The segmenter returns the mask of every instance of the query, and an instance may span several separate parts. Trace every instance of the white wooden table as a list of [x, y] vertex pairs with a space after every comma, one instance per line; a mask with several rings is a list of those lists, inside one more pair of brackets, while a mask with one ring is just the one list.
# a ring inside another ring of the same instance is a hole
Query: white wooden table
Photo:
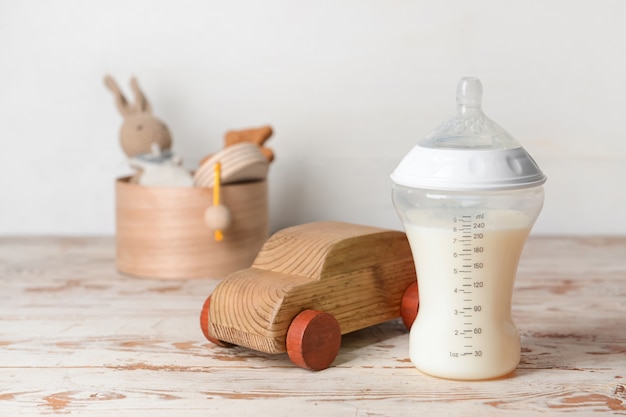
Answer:
[[529, 241], [521, 261], [513, 303], [514, 317], [522, 335], [522, 359], [519, 368], [507, 378], [480, 382], [449, 381], [422, 375], [408, 360], [408, 335], [398, 320], [344, 336], [341, 350], [332, 368], [316, 373], [295, 367], [285, 355], [266, 355], [242, 348], [226, 349], [207, 343], [200, 330], [198, 316], [203, 302], [218, 282], [214, 280], [165, 281], [128, 278], [114, 270], [114, 243], [112, 238], [0, 238], [0, 416], [67, 414], [107, 416], [374, 416], [519, 415], [565, 414], [569, 416], [626, 415], [626, 238], [534, 238]]

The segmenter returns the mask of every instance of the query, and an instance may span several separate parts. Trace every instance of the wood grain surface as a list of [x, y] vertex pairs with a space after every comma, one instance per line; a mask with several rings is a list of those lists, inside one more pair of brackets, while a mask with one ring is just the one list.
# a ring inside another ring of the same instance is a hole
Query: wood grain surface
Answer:
[[34, 415], [153, 416], [438, 416], [626, 415], [626, 238], [530, 238], [522, 258], [513, 299], [513, 315], [522, 335], [522, 361], [516, 372], [502, 379], [478, 382], [447, 381], [423, 375], [408, 361], [408, 336], [400, 318], [343, 336], [340, 353], [331, 368], [315, 373], [293, 366], [285, 354], [269, 355], [238, 347], [227, 349], [208, 343], [200, 331], [197, 314], [218, 280], [161, 280], [129, 278], [115, 272], [113, 238], [0, 238], [0, 416]]

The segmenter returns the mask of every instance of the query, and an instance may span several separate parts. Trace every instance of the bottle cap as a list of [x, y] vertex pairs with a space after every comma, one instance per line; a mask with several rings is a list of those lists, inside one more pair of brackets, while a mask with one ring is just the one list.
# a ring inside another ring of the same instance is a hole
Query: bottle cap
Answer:
[[482, 84], [478, 78], [466, 77], [460, 80], [457, 87], [457, 109], [456, 114], [423, 139], [404, 157], [391, 176], [394, 183], [415, 188], [451, 190], [490, 190], [523, 188], [541, 185], [546, 181], [546, 177], [533, 159], [519, 143], [501, 127], [486, 116], [481, 109], [482, 93]]

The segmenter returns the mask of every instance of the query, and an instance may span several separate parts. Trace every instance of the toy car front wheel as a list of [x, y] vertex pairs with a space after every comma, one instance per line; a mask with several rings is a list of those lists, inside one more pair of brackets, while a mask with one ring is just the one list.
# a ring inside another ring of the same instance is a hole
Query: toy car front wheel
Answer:
[[219, 346], [224, 347], [231, 347], [235, 346], [235, 345], [219, 340], [215, 338], [210, 335], [208, 330], [209, 324], [209, 315], [210, 301], [211, 297], [209, 296], [206, 300], [201, 311], [200, 318], [200, 325], [203, 333], [207, 340]]
[[328, 368], [332, 363], [336, 357], [339, 351], [341, 343], [341, 331], [338, 321], [330, 314], [313, 310], [305, 310], [297, 315], [290, 325], [287, 334], [286, 343], [288, 356], [294, 364], [303, 368], [316, 371]]

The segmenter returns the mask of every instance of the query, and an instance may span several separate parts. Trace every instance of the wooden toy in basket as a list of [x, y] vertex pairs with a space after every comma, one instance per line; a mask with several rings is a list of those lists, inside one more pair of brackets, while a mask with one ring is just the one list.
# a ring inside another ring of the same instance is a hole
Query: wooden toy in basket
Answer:
[[[252, 169], [245, 163], [247, 154], [253, 154], [249, 148], [244, 156], [237, 159], [238, 152], [225, 148], [210, 159], [211, 180], [193, 187], [148, 187], [133, 183], [129, 178], [118, 180], [116, 186], [117, 218], [116, 240], [117, 266], [120, 271], [132, 275], [161, 278], [188, 278], [205, 277], [222, 278], [235, 271], [249, 267], [269, 234], [268, 194], [266, 177], [268, 161], [262, 157], [260, 150], [256, 150], [263, 160], [254, 162]], [[223, 155], [235, 155], [234, 159], [222, 158]], [[219, 173], [222, 169], [226, 175], [226, 181]]]
[[406, 325], [410, 327], [417, 314], [418, 303], [416, 274], [412, 256], [406, 235], [402, 232], [338, 222], [318, 222], [287, 228], [273, 235], [263, 246], [251, 267], [234, 273], [220, 283], [204, 304], [200, 317], [201, 328], [207, 340], [224, 347], [237, 345], [272, 354], [287, 352], [292, 362], [306, 369], [321, 370], [330, 366], [338, 353], [342, 335], [402, 316]]
[[[268, 162], [261, 153], [257, 145], [249, 144], [254, 149], [250, 149], [241, 144], [220, 151], [203, 163], [196, 174], [211, 171], [210, 179], [192, 187], [143, 187], [125, 179], [117, 181], [117, 266], [120, 271], [133, 275], [163, 278], [184, 278], [207, 277], [222, 278], [235, 271], [249, 267], [269, 235], [269, 224], [267, 180]], [[261, 157], [254, 160], [252, 166], [246, 162], [255, 153]]]
[[261, 146], [271, 135], [272, 129], [268, 127], [227, 132], [226, 147], [203, 161], [196, 174], [203, 174], [198, 182], [182, 165], [182, 160], [171, 152], [172, 139], [167, 126], [153, 115], [150, 105], [135, 79], [130, 80], [136, 103], [130, 104], [112, 77], [107, 76], [104, 83], [114, 95], [117, 108], [124, 119], [120, 132], [120, 144], [136, 173], [130, 177], [118, 179], [116, 183], [116, 265], [120, 272], [135, 276], [155, 278], [198, 278], [203, 277], [222, 278], [233, 272], [250, 266], [269, 234], [269, 224], [266, 177], [270, 160], [264, 155], [273, 151]]

